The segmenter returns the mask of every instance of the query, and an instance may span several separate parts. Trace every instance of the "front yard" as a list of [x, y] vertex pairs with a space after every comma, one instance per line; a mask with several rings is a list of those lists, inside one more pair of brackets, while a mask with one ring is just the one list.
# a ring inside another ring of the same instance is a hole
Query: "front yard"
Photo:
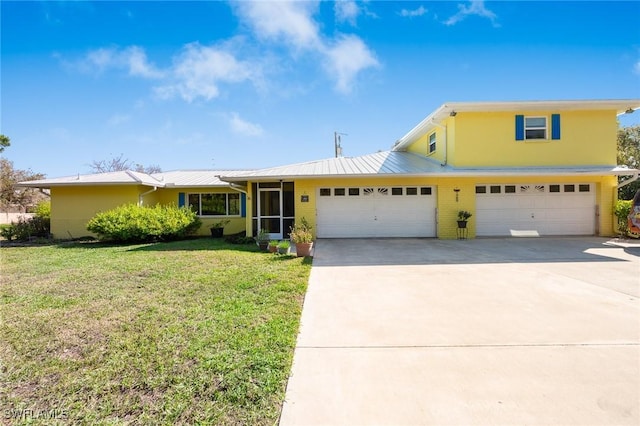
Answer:
[[293, 354], [302, 304], [311, 264], [303, 259], [258, 253], [255, 246], [233, 246], [208, 238], [180, 242], [124, 246], [111, 246], [94, 243], [4, 248], [0, 250], [2, 284], [0, 288], [0, 405], [4, 423], [50, 424], [56, 419], [62, 423], [105, 424], [274, 424], [278, 418]]

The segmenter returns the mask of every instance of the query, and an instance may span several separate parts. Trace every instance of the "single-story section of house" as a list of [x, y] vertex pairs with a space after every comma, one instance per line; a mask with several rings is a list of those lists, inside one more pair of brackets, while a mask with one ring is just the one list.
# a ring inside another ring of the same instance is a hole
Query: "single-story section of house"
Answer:
[[[639, 178], [640, 171], [616, 164], [617, 144], [617, 115], [640, 109], [640, 100], [596, 100], [592, 101], [548, 101], [449, 103], [442, 105], [396, 142], [390, 150], [356, 157], [340, 157], [257, 170], [223, 170], [179, 171], [150, 174], [127, 171], [24, 182], [24, 186], [50, 188], [52, 203], [52, 233], [59, 238], [86, 235], [85, 224], [96, 212], [127, 203], [149, 205], [160, 203], [191, 207], [204, 220], [203, 234], [208, 233], [207, 226], [221, 219], [230, 219], [224, 233], [246, 232], [251, 236], [264, 229], [274, 238], [285, 238], [293, 223], [304, 218], [313, 226], [316, 238], [391, 237], [426, 237], [449, 238], [485, 236], [611, 235], [615, 233], [614, 207], [620, 176], [626, 177], [623, 185]], [[472, 216], [463, 232], [457, 221], [459, 211], [469, 211]]]

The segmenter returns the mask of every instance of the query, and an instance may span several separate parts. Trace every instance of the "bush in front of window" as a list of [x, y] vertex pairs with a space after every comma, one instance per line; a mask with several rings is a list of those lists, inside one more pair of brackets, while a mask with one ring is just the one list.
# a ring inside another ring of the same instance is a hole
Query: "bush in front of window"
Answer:
[[202, 224], [196, 213], [185, 207], [180, 208], [173, 206], [158, 205], [151, 207], [140, 206], [133, 204], [118, 207], [114, 209], [96, 214], [87, 224], [87, 229], [91, 232], [97, 234], [100, 239], [118, 242], [135, 242], [166, 241], [180, 239], [193, 234], [199, 229]]

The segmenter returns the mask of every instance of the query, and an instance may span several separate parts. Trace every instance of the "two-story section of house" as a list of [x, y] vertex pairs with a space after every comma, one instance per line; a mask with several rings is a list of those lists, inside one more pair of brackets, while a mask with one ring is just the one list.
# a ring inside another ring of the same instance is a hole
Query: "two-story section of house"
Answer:
[[617, 116], [640, 108], [640, 100], [631, 100], [487, 102], [455, 102], [442, 105], [396, 142], [389, 151], [356, 157], [341, 157], [251, 171], [184, 171], [148, 175], [132, 172], [82, 176], [26, 182], [25, 186], [52, 188], [52, 230], [57, 238], [85, 235], [86, 223], [94, 213], [128, 202], [149, 205], [160, 203], [190, 206], [208, 224], [229, 218], [228, 232], [246, 231], [249, 236], [266, 229], [273, 238], [285, 238], [294, 223], [304, 218], [312, 225], [317, 238], [396, 237], [423, 237], [456, 238], [461, 235], [456, 221], [459, 210], [473, 214], [463, 235], [469, 238], [482, 236], [614, 235], [613, 207], [617, 194], [619, 176], [627, 176], [626, 181], [637, 179], [639, 171], [616, 165], [617, 141]]
[[640, 100], [595, 100], [585, 101], [465, 102], [444, 104], [396, 142], [390, 151], [352, 158], [336, 158], [254, 171], [224, 179], [246, 188], [251, 209], [247, 216], [247, 230], [268, 229], [274, 237], [285, 236], [290, 223], [303, 217], [315, 225], [317, 236], [323, 238], [366, 237], [428, 237], [455, 238], [460, 235], [456, 219], [460, 209], [471, 212], [472, 216], [464, 236], [489, 236], [610, 235], [614, 234], [613, 204], [616, 198], [619, 175], [637, 178], [639, 172], [616, 165], [617, 116], [640, 107]]

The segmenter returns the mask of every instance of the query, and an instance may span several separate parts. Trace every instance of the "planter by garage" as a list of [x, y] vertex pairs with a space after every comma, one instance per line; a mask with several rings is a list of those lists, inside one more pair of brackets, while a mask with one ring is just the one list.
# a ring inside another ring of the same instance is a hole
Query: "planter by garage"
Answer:
[[212, 238], [223, 238], [224, 228], [212, 228], [214, 227], [210, 228]]
[[311, 243], [295, 243], [297, 257], [306, 257], [311, 255], [311, 252], [313, 245], [312, 241]]
[[457, 220], [458, 228], [459, 228], [463, 229], [467, 227], [467, 221], [463, 221], [459, 220], [458, 222]]

